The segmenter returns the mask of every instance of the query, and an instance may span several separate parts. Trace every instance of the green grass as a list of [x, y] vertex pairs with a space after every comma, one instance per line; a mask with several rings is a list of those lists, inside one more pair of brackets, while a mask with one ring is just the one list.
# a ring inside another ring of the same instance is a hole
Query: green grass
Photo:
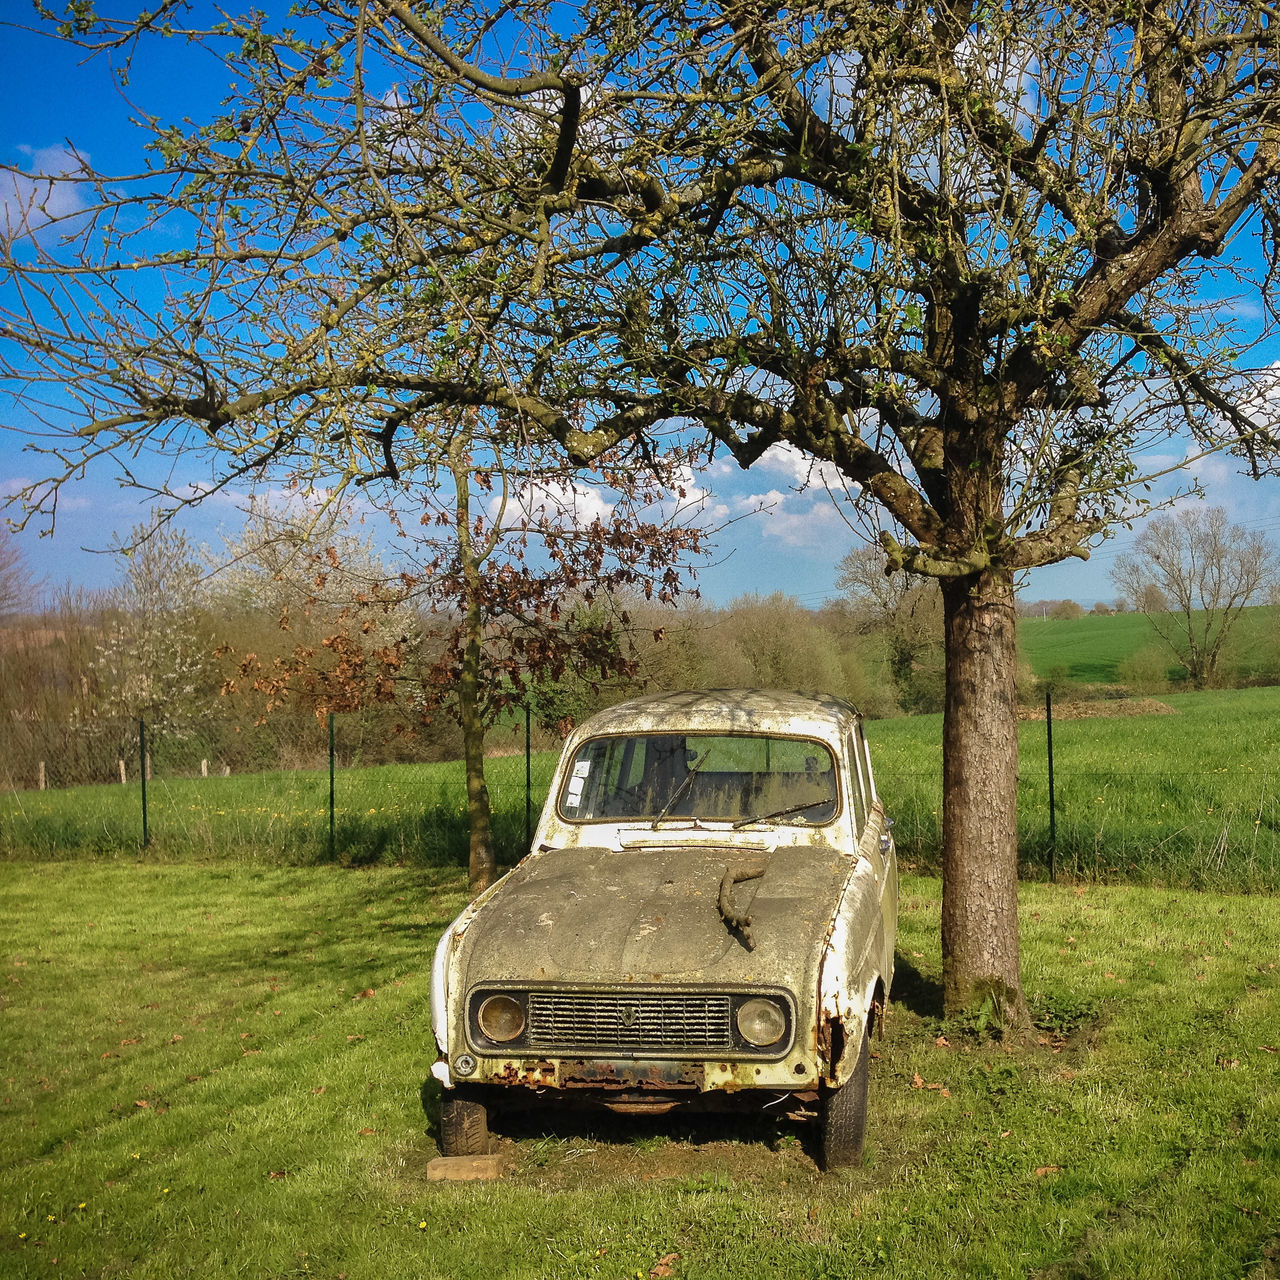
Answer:
[[[1280, 687], [1173, 695], [1161, 699], [1178, 714], [1054, 721], [1056, 848], [1051, 851], [1046, 728], [1042, 720], [1020, 724], [1019, 847], [1024, 876], [1046, 876], [1052, 855], [1058, 874], [1085, 879], [1254, 890], [1280, 888]], [[941, 716], [872, 722], [868, 727], [879, 789], [895, 822], [900, 855], [922, 869], [936, 870], [941, 841]]]
[[[1113, 684], [1122, 682], [1121, 664], [1149, 645], [1159, 650], [1163, 644], [1147, 617], [1139, 612], [1106, 616], [1090, 615], [1075, 619], [1025, 618], [1018, 622], [1019, 652], [1040, 679], [1064, 679], [1070, 683]], [[1280, 611], [1274, 605], [1245, 608], [1233, 629], [1224, 663], [1237, 666], [1247, 675], [1255, 675], [1262, 655], [1275, 652]], [[1171, 650], [1167, 655], [1169, 671], [1174, 674], [1181, 669]]]
[[1118, 665], [1157, 638], [1144, 614], [1126, 613], [1108, 616], [1088, 615], [1075, 619], [1025, 618], [1018, 621], [1019, 652], [1030, 664], [1034, 673], [1042, 679], [1063, 675], [1069, 681], [1087, 683], [1115, 683], [1119, 681]]
[[[1050, 844], [1045, 723], [1030, 721], [1020, 727], [1019, 840], [1024, 876], [1044, 878], [1051, 868], [1070, 878], [1248, 890], [1280, 888], [1280, 687], [1165, 696], [1176, 715], [1055, 720], [1056, 846]], [[225, 778], [157, 780], [149, 788], [152, 843], [143, 856], [150, 862], [197, 861], [270, 865], [328, 862], [328, 774], [295, 772]], [[335, 861], [345, 865], [459, 866], [466, 860], [467, 828], [461, 764], [391, 765], [338, 772]], [[0, 857], [53, 859], [140, 857], [139, 788], [135, 785], [0, 794]], [[924, 871], [937, 871], [940, 851], [941, 716], [923, 716], [870, 723], [878, 788], [896, 822], [895, 834], [903, 860]], [[524, 758], [512, 755], [487, 761], [499, 861], [512, 863], [523, 851], [525, 823]], [[555, 752], [534, 755], [533, 810], [540, 808], [555, 760]]]
[[432, 1278], [645, 1276], [668, 1254], [676, 1277], [1164, 1277], [1273, 1276], [1280, 1261], [1280, 979], [1276, 966], [1277, 900], [1098, 886], [1024, 885], [1022, 919], [1026, 989], [1041, 1022], [1043, 1043], [1013, 1051], [973, 1042], [938, 1019], [938, 883], [904, 877], [896, 995], [873, 1069], [869, 1156], [863, 1169], [822, 1177], [806, 1153], [807, 1129], [795, 1121], [531, 1121], [507, 1134], [515, 1168], [497, 1184], [428, 1183], [438, 1105], [425, 1000], [432, 943], [466, 896], [457, 871], [8, 863], [0, 914], [6, 951], [0, 1044], [5, 1080], [0, 1127], [0, 1275], [21, 1276]]
[[[153, 778], [147, 789], [148, 858], [155, 860], [229, 860], [271, 864], [310, 863], [329, 859], [329, 779], [327, 771], [298, 770], [203, 778]], [[442, 764], [388, 765], [338, 770], [335, 779], [334, 859], [344, 864], [403, 863], [432, 866], [456, 865], [465, 858], [468, 836], [464, 774], [461, 761]], [[142, 840], [141, 786], [133, 784], [0, 793], [0, 855], [31, 857], [137, 856]], [[499, 858], [512, 862], [523, 852], [525, 831], [525, 759], [520, 755], [494, 757], [485, 762]], [[533, 756], [534, 820], [558, 754], [544, 751]]]

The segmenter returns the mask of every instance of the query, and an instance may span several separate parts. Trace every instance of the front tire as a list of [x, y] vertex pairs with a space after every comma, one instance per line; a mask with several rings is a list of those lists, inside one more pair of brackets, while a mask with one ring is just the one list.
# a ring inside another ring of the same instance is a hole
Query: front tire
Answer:
[[820, 1098], [820, 1140], [819, 1165], [825, 1171], [843, 1167], [855, 1167], [861, 1165], [865, 1138], [869, 1084], [869, 1038], [864, 1028], [854, 1070], [846, 1085], [835, 1089], [823, 1087]]
[[440, 1124], [440, 1147], [444, 1156], [471, 1156], [487, 1154], [489, 1150], [488, 1110], [484, 1103], [461, 1095], [456, 1089], [443, 1091]]

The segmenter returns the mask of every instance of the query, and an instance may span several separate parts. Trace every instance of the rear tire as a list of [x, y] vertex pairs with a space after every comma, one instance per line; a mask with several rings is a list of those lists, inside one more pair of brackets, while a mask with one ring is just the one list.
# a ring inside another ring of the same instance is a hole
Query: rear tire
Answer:
[[440, 1124], [440, 1146], [443, 1155], [451, 1157], [488, 1154], [489, 1147], [488, 1110], [484, 1103], [462, 1095], [456, 1089], [443, 1091]]
[[820, 1098], [820, 1140], [819, 1165], [825, 1171], [843, 1167], [855, 1167], [861, 1165], [864, 1147], [869, 1087], [869, 1038], [864, 1028], [854, 1070], [846, 1085], [836, 1089], [823, 1087]]

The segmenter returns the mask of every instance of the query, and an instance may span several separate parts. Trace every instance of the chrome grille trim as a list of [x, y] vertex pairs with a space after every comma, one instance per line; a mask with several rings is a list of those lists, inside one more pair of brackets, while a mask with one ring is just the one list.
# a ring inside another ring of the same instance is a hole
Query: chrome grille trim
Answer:
[[542, 1049], [588, 1048], [623, 1051], [638, 1050], [665, 1052], [696, 1050], [726, 1052], [732, 1048], [731, 998], [724, 994], [659, 993], [641, 990], [633, 993], [533, 991], [528, 994], [526, 1044]]

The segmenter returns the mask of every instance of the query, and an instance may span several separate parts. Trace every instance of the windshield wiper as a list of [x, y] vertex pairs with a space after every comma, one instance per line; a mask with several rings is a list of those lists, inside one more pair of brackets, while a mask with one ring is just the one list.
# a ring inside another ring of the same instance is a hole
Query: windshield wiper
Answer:
[[704, 754], [688, 772], [685, 777], [675, 789], [664, 806], [652, 821], [651, 828], [656, 830], [659, 823], [667, 817], [669, 812], [689, 788], [697, 775], [712, 753], [715, 747], [709, 747]]
[[731, 828], [735, 830], [750, 824], [769, 821], [805, 811], [818, 806], [835, 802], [836, 797], [834, 795], [793, 805], [761, 815], [752, 815], [734, 822]]

